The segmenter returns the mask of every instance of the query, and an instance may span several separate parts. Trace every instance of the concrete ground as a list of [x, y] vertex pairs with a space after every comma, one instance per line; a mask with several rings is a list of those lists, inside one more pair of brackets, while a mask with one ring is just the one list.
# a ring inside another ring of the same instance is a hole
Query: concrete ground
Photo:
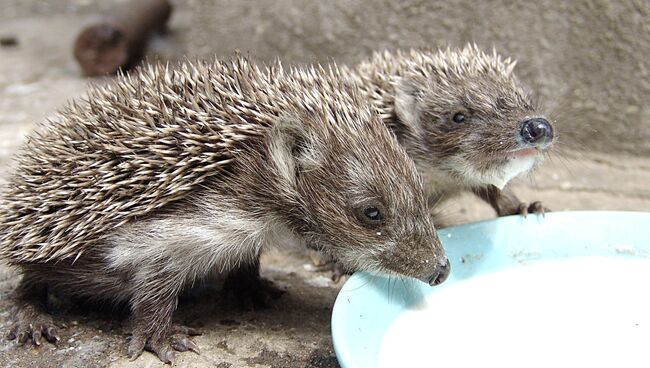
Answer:
[[[211, 287], [189, 296], [181, 303], [176, 317], [182, 323], [202, 329], [203, 335], [193, 339], [201, 347], [201, 354], [185, 353], [177, 354], [176, 366], [184, 367], [337, 367], [332, 348], [328, 322], [339, 286], [329, 281], [327, 272], [313, 270], [304, 250], [280, 249], [263, 257], [263, 275], [288, 291], [267, 310], [243, 311], [231, 300]], [[87, 80], [81, 77], [70, 51], [72, 42], [80, 27], [88, 18], [82, 15], [22, 16], [0, 22], [0, 36], [16, 35], [18, 45], [0, 48], [0, 178], [6, 179], [11, 165], [10, 158], [34, 124], [43, 121], [67, 101], [83, 93]], [[650, 162], [649, 158], [592, 153], [584, 148], [562, 146], [561, 140], [557, 150], [531, 178], [514, 182], [514, 190], [525, 200], [541, 200], [554, 211], [591, 209], [650, 211]], [[57, 310], [56, 320], [65, 327], [61, 329], [62, 340], [57, 347], [47, 344], [38, 348], [18, 347], [12, 342], [0, 340], [0, 367], [64, 366], [157, 367], [162, 365], [152, 354], [146, 353], [131, 363], [125, 356], [125, 343], [128, 331], [122, 326], [122, 316], [115, 312], [90, 310], [86, 307], [72, 306]], [[444, 206], [448, 220], [458, 223], [494, 217], [491, 208], [468, 195]], [[12, 315], [8, 296], [19, 279], [12, 270], [0, 264], [0, 330], [7, 331]], [[163, 43], [157, 47], [164, 57], [179, 55], [178, 49]]]

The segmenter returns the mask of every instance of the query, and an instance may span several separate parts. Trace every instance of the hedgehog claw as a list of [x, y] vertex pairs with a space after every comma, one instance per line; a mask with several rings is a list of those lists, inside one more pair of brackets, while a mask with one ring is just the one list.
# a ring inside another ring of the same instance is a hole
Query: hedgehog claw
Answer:
[[544, 207], [540, 201], [535, 201], [530, 204], [528, 208], [528, 212], [530, 213], [541, 214], [543, 217], [547, 211], [550, 211], [548, 209]]
[[9, 340], [13, 340], [17, 338], [19, 325], [18, 324], [14, 324], [6, 335], [6, 339]]
[[29, 333], [25, 331], [21, 331], [18, 335], [18, 339], [17, 341], [19, 345], [24, 345], [27, 341], [29, 337]]
[[37, 330], [33, 330], [32, 335], [32, 340], [34, 345], [39, 346], [41, 345], [41, 334], [40, 330], [36, 329]]
[[197, 344], [187, 337], [199, 335], [202, 333], [196, 329], [183, 326], [173, 325], [170, 329], [170, 333], [163, 337], [155, 338], [148, 337], [141, 333], [134, 332], [127, 349], [127, 354], [132, 362], [136, 360], [142, 353], [145, 350], [156, 354], [161, 361], [167, 364], [173, 364], [175, 357], [174, 350], [180, 352], [191, 351], [200, 354], [200, 350]]
[[[55, 344], [60, 340], [57, 330], [52, 320], [49, 316], [37, 313], [33, 308], [29, 307], [19, 313], [16, 323], [12, 327], [5, 337], [9, 340], [16, 340], [19, 345], [24, 345], [30, 341], [34, 346], [38, 346], [42, 345], [43, 337], [49, 342]], [[31, 321], [31, 323], [26, 323], [26, 321]]]
[[57, 343], [60, 339], [56, 328], [51, 326], [43, 330], [43, 334], [48, 342], [53, 343]]
[[331, 278], [333, 282], [337, 284], [347, 276], [350, 274], [342, 267], [342, 265], [337, 262], [333, 265], [332, 274]]
[[518, 212], [522, 217], [527, 218], [528, 212], [528, 208], [527, 204], [522, 202], [522, 203], [519, 204], [518, 208]]
[[127, 355], [130, 361], [136, 360], [142, 353], [145, 348], [146, 342], [147, 339], [143, 336], [134, 334], [131, 338], [127, 350]]
[[339, 283], [343, 278], [349, 274], [342, 266], [339, 262], [337, 262], [332, 256], [313, 250], [309, 250], [309, 257], [312, 263], [315, 267], [315, 271], [321, 272], [326, 271], [331, 271], [331, 280], [335, 283]]
[[200, 350], [198, 346], [193, 341], [182, 335], [173, 335], [170, 339], [170, 344], [173, 349], [180, 352], [191, 351], [197, 354], [200, 354]]
[[150, 351], [156, 354], [160, 360], [164, 363], [168, 364], [172, 364], [175, 359], [174, 351], [170, 345], [170, 343], [163, 340], [157, 342], [151, 343], [147, 343], [145, 348]]
[[528, 214], [538, 214], [544, 216], [546, 212], [550, 212], [550, 210], [543, 206], [542, 202], [536, 201], [529, 204], [521, 202], [518, 207], [517, 213], [526, 218]]

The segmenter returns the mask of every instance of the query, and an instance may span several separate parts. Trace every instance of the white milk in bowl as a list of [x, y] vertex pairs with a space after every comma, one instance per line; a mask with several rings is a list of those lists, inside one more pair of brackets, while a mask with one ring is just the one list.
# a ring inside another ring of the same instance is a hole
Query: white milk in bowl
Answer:
[[391, 325], [382, 342], [379, 359], [379, 367], [599, 367], [650, 367], [650, 260], [596, 257], [580, 257], [514, 268], [456, 282], [428, 296], [423, 304], [404, 313]]

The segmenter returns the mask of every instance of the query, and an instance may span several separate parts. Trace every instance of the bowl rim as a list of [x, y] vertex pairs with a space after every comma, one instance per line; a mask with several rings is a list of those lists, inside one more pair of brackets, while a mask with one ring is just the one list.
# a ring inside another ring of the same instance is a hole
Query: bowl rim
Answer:
[[[525, 218], [519, 215], [509, 216], [463, 224], [439, 230], [438, 232], [452, 264], [452, 273], [446, 282], [434, 288], [416, 280], [409, 280], [405, 285], [421, 290], [426, 294], [444, 287], [450, 287], [460, 280], [480, 274], [498, 271], [510, 267], [518, 267], [523, 264], [554, 259], [581, 256], [598, 255], [640, 258], [650, 258], [650, 241], [643, 245], [638, 243], [650, 239], [650, 212], [638, 211], [565, 211], [561, 212], [550, 212], [545, 215], [530, 215]], [[391, 281], [384, 276], [366, 273], [355, 273], [348, 279], [339, 292], [334, 304], [331, 320], [332, 341], [339, 364], [344, 368], [356, 368], [377, 366], [371, 355], [377, 356], [379, 345], [373, 347], [372, 340], [381, 342], [382, 334], [403, 308], [400, 304], [383, 303], [384, 312], [369, 311], [367, 316], [362, 315], [364, 310], [357, 307], [358, 298], [365, 298], [375, 302], [371, 307], [376, 308], [381, 301], [377, 293]], [[569, 233], [559, 234], [576, 236], [576, 238], [557, 236], [557, 231], [549, 233], [549, 239], [531, 239], [531, 252], [521, 252], [520, 258], [508, 253], [523, 236], [532, 233], [537, 234], [549, 228], [570, 229]], [[490, 250], [496, 255], [488, 261], [479, 261], [479, 274], [472, 270], [464, 272], [467, 260], [460, 261], [458, 256], [464, 252], [465, 246], [470, 252]], [[356, 321], [365, 319], [382, 325], [375, 328], [374, 324], [359, 325], [359, 331], [355, 331], [348, 317], [350, 313], [360, 314]], [[412, 290], [403, 294], [398, 287], [393, 293], [393, 300], [400, 300], [407, 304], [414, 302]], [[582, 244], [580, 239], [597, 240], [587, 246]], [[491, 243], [486, 248], [486, 242], [501, 240], [505, 245]], [[462, 245], [467, 241], [478, 241], [478, 245]], [[572, 242], [569, 246], [557, 246], [563, 241]], [[646, 225], [647, 232], [642, 230], [641, 225]], [[509, 230], [507, 235], [502, 230]], [[601, 244], [597, 238], [602, 238]]]

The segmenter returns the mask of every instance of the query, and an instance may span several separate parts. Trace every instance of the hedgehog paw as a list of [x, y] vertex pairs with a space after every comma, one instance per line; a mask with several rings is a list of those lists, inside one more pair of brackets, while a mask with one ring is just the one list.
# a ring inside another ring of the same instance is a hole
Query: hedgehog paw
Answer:
[[9, 340], [17, 340], [18, 344], [22, 345], [30, 342], [35, 346], [40, 346], [44, 340], [49, 342], [55, 344], [60, 340], [56, 326], [50, 316], [37, 312], [32, 306], [25, 306], [18, 314], [16, 323], [12, 327], [6, 337]]
[[331, 278], [334, 283], [338, 284], [341, 280], [345, 280], [349, 274], [350, 273], [345, 270], [341, 264], [337, 262], [333, 265], [332, 274]]
[[181, 352], [190, 351], [200, 354], [200, 350], [197, 344], [187, 337], [201, 335], [201, 332], [193, 328], [183, 326], [173, 325], [170, 330], [170, 333], [162, 337], [158, 338], [151, 337], [147, 338], [143, 333], [134, 333], [129, 344], [127, 353], [130, 359], [134, 360], [138, 358], [144, 350], [146, 350], [156, 354], [161, 361], [168, 364], [172, 364], [174, 360], [174, 350]]
[[549, 208], [544, 207], [540, 201], [536, 201], [531, 203], [529, 205], [525, 203], [521, 203], [519, 204], [518, 213], [524, 217], [525, 219], [529, 213], [545, 215], [546, 212], [550, 212]]
[[131, 337], [128, 346], [127, 351], [127, 355], [131, 361], [135, 360], [141, 355], [145, 348], [147, 341], [147, 337], [142, 334], [138, 334], [134, 333]]
[[180, 352], [191, 351], [197, 353], [195, 354], [200, 354], [200, 350], [197, 344], [195, 343], [186, 336], [181, 334], [176, 334], [171, 336], [170, 340], [170, 344], [173, 349]]
[[333, 257], [327, 254], [322, 253], [315, 250], [309, 250], [309, 257], [312, 263], [315, 267], [314, 271], [322, 272], [325, 271], [331, 271], [331, 279], [334, 283], [338, 283], [346, 277], [349, 273], [343, 268], [341, 264], [336, 261]]
[[284, 290], [276, 286], [272, 281], [260, 278], [256, 281], [256, 285], [247, 289], [245, 288], [234, 293], [242, 308], [249, 310], [269, 308], [271, 305], [273, 300], [277, 299], [285, 293]]
[[276, 286], [268, 280], [258, 277], [254, 279], [245, 279], [239, 278], [230, 280], [223, 288], [236, 299], [242, 309], [249, 310], [262, 309], [270, 307], [273, 300], [277, 299], [286, 292], [284, 290]]
[[173, 365], [175, 358], [174, 350], [171, 345], [169, 339], [161, 339], [157, 340], [149, 340], [145, 346], [145, 349], [157, 355], [160, 360], [164, 363]]
[[329, 255], [315, 250], [309, 249], [309, 257], [312, 263], [316, 268], [317, 270], [325, 267], [332, 266], [330, 265], [336, 261]]
[[223, 292], [227, 295], [233, 296], [238, 302], [242, 308], [250, 310], [257, 308], [265, 308], [270, 306], [272, 300], [280, 297], [285, 291], [277, 287], [270, 281], [261, 278], [259, 272], [259, 259], [250, 265], [246, 265], [235, 270], [229, 274], [223, 286]]

